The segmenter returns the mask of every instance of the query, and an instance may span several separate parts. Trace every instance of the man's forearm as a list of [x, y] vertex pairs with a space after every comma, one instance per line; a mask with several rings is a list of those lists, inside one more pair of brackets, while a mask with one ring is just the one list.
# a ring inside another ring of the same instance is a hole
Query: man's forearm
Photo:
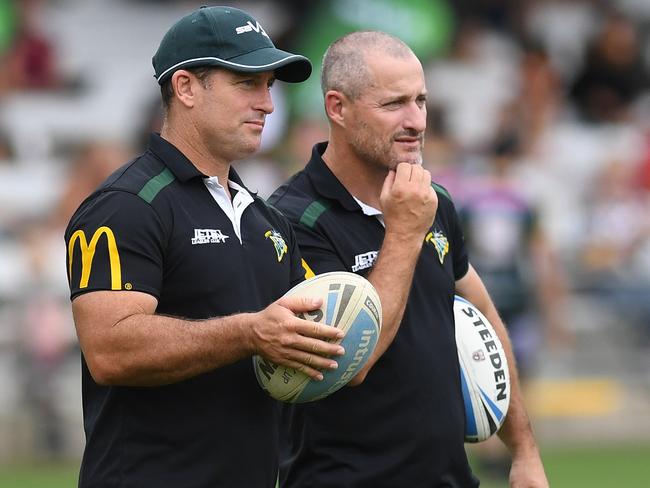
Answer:
[[366, 375], [391, 344], [399, 328], [410, 292], [415, 268], [423, 243], [414, 239], [407, 240], [400, 236], [387, 233], [385, 237], [375, 265], [368, 278], [378, 292], [382, 306], [382, 329], [375, 350], [364, 367], [351, 382], [351, 387], [362, 382]]
[[238, 315], [215, 319], [194, 322], [165, 316], [144, 314], [135, 314], [122, 320], [105, 333], [101, 344], [92, 347], [92, 351], [84, 352], [87, 362], [95, 380], [99, 383], [126, 386], [154, 386], [178, 382], [234, 362], [243, 358], [250, 354], [242, 337], [243, 315]]

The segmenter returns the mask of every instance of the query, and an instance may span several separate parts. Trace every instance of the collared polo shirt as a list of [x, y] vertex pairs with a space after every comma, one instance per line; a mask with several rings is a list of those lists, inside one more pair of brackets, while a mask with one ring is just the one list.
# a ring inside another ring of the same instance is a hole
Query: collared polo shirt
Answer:
[[[139, 291], [153, 295], [159, 302], [155, 313], [190, 319], [201, 319], [262, 310], [305, 277], [292, 227], [280, 213], [249, 192], [232, 169], [229, 175], [232, 203], [219, 197], [219, 181], [202, 174], [179, 150], [156, 134], [151, 136], [149, 150], [111, 175], [76, 211], [66, 231], [71, 298], [97, 290]], [[277, 474], [278, 404], [265, 394], [256, 382], [250, 358], [175, 384], [150, 388], [102, 386], [94, 382], [82, 355], [82, 391], [86, 445], [80, 475], [81, 487], [274, 487]]]
[[[442, 187], [435, 185], [439, 202], [435, 220], [423, 242], [403, 320], [393, 342], [371, 370], [362, 385], [342, 389], [323, 400], [283, 408], [283, 420], [288, 434], [282, 439], [281, 484], [282, 488], [316, 488], [473, 487], [479, 485], [470, 470], [464, 449], [464, 413], [454, 328], [453, 304], [456, 281], [464, 276], [468, 269], [468, 259], [460, 227], [452, 200]], [[321, 159], [327, 145], [323, 143], [315, 146], [308, 165], [273, 194], [268, 201], [284, 213], [293, 224], [303, 257], [316, 274], [338, 270], [354, 272], [366, 276], [370, 273], [380, 250], [385, 232], [383, 225], [368, 207], [366, 213]]]

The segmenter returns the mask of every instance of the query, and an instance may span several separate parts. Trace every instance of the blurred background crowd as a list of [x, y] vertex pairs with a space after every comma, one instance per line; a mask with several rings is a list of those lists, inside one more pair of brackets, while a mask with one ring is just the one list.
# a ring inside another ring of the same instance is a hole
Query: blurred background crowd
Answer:
[[[268, 118], [260, 154], [236, 167], [249, 187], [265, 197], [308, 160], [312, 144], [328, 138], [318, 79], [320, 59], [330, 41], [354, 29], [378, 29], [397, 35], [413, 48], [422, 61], [428, 81], [428, 122], [424, 161], [436, 180], [449, 190], [462, 217], [473, 263], [482, 275], [510, 329], [525, 382], [530, 409], [542, 444], [602, 436], [650, 439], [650, 7], [649, 0], [413, 0], [249, 1], [226, 2], [254, 14], [279, 47], [306, 54], [315, 64], [315, 74], [302, 86], [273, 85], [275, 112]], [[160, 96], [150, 61], [164, 32], [174, 21], [205, 2], [170, 0], [0, 0], [0, 462], [31, 457], [50, 459], [78, 457], [82, 443], [79, 354], [69, 307], [63, 231], [74, 209], [109, 173], [142, 151], [149, 132], [161, 126]]]

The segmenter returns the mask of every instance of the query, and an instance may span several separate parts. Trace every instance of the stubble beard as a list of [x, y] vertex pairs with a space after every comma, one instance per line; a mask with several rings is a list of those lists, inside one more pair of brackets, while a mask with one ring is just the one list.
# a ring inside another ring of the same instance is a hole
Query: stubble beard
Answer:
[[401, 157], [393, 153], [395, 141], [393, 136], [389, 141], [384, 141], [372, 132], [367, 125], [361, 122], [354, 132], [352, 137], [349, 142], [352, 150], [357, 157], [362, 161], [382, 172], [386, 173], [390, 170], [395, 169], [400, 162], [407, 162], [413, 164], [422, 165], [423, 161], [422, 151], [424, 142], [422, 137], [420, 145], [417, 151], [408, 152], [408, 157]]

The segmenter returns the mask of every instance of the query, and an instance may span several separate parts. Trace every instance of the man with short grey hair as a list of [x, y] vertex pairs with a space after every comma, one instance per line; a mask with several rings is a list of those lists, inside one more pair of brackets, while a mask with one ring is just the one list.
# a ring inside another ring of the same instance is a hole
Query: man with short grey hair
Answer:
[[479, 276], [471, 266], [452, 199], [445, 189], [431, 182], [431, 175], [421, 167], [426, 115], [426, 90], [422, 65], [403, 41], [384, 33], [371, 31], [348, 34], [331, 45], [324, 57], [321, 79], [330, 131], [329, 141], [315, 145], [308, 165], [273, 194], [269, 201], [291, 220], [305, 261], [313, 273], [347, 270], [366, 276], [380, 295], [384, 321], [375, 351], [349, 387], [317, 402], [285, 408], [283, 418], [289, 434], [284, 441], [280, 478], [282, 488], [317, 487], [321, 488], [476, 487], [478, 482], [471, 472], [464, 449], [465, 419], [454, 330], [453, 295], [461, 295], [478, 307], [492, 323], [502, 341], [511, 365], [511, 400], [507, 419], [499, 434], [511, 450], [513, 461], [510, 480], [514, 487], [546, 488], [548, 484], [523, 403], [507, 334]]

